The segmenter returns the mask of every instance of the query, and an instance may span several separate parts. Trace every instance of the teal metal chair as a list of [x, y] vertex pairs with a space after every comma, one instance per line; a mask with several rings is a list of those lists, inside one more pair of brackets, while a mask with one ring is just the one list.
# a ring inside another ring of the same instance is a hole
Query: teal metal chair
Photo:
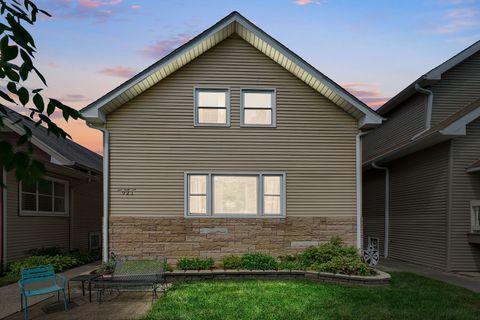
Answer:
[[50, 265], [44, 265], [28, 268], [21, 269], [21, 278], [18, 282], [20, 290], [21, 304], [22, 309], [24, 312], [24, 319], [28, 320], [28, 297], [47, 294], [57, 292], [57, 298], [59, 301], [60, 292], [63, 292], [64, 308], [67, 312], [68, 306], [67, 297], [65, 293], [65, 290], [67, 282], [66, 278], [60, 275], [55, 274], [53, 266], [49, 264]]

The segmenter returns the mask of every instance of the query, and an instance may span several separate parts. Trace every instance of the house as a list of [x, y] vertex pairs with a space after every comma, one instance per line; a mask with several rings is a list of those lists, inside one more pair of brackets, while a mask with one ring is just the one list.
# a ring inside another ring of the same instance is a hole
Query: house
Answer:
[[0, 140], [8, 141], [15, 146], [19, 135], [24, 133], [23, 125], [28, 126], [32, 132], [33, 157], [42, 162], [47, 169], [47, 173], [42, 182], [38, 182], [32, 186], [17, 181], [14, 172], [1, 171], [0, 176], [6, 188], [1, 188], [0, 205], [0, 248], [3, 266], [10, 262], [20, 259], [28, 255], [27, 251], [35, 248], [52, 247], [59, 247], [65, 249], [80, 249], [84, 250], [98, 248], [101, 244], [102, 202], [102, 157], [70, 140], [66, 140], [58, 138], [52, 134], [48, 134], [47, 129], [41, 126], [35, 127], [34, 123], [26, 121], [17, 113], [6, 108], [8, 112], [8, 117], [3, 118], [4, 124], [0, 133]]
[[359, 138], [362, 131], [378, 125], [382, 119], [364, 104], [238, 13], [233, 12], [199, 35], [85, 108], [81, 111], [87, 122], [104, 132], [106, 168], [104, 178], [108, 199], [104, 216], [109, 222], [109, 237], [104, 237], [104, 259], [110, 250], [118, 254], [138, 257], [165, 256], [172, 260], [182, 256], [199, 256], [220, 259], [224, 256], [252, 251], [260, 251], [276, 255], [293, 253], [338, 235], [349, 245], [361, 245], [360, 228], [360, 182]]
[[480, 271], [480, 236], [479, 232], [480, 178], [480, 41], [423, 75], [381, 107], [377, 112], [387, 120], [383, 124], [364, 137], [364, 182], [363, 210], [364, 220], [364, 242], [378, 247], [384, 256], [448, 271]]

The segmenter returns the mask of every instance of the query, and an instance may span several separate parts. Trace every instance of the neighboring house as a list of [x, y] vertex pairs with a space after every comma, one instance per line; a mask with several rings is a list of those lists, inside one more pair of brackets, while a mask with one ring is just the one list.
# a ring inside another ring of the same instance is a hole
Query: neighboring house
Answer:
[[33, 122], [26, 121], [16, 112], [9, 110], [8, 118], [2, 118], [5, 125], [0, 132], [0, 140], [8, 141], [15, 145], [18, 138], [24, 132], [23, 125], [28, 126], [32, 130], [33, 157], [41, 161], [48, 170], [43, 182], [30, 186], [17, 181], [14, 172], [0, 171], [0, 176], [7, 188], [0, 188], [2, 195], [0, 199], [0, 227], [1, 255], [3, 264], [25, 257], [30, 249], [46, 247], [60, 247], [66, 249], [87, 249], [101, 246], [102, 200], [102, 157], [70, 140], [65, 140], [48, 133], [46, 127], [35, 127]]
[[233, 12], [198, 36], [82, 110], [87, 122], [104, 132], [106, 166], [104, 184], [107, 188], [108, 203], [104, 218], [109, 220], [110, 245], [104, 236], [104, 258], [109, 249], [120, 255], [145, 256], [165, 256], [171, 259], [183, 256], [206, 256], [215, 258], [252, 251], [261, 251], [276, 255], [292, 253], [339, 235], [347, 244], [361, 246], [360, 227], [360, 205], [361, 171], [359, 133], [380, 124], [382, 119], [368, 107], [238, 13]]
[[369, 240], [379, 245], [381, 253], [389, 257], [450, 271], [480, 271], [480, 231], [479, 220], [480, 196], [480, 41], [422, 76], [379, 109], [377, 113], [386, 118], [385, 123], [364, 137], [364, 218], [364, 240], [366, 246]]

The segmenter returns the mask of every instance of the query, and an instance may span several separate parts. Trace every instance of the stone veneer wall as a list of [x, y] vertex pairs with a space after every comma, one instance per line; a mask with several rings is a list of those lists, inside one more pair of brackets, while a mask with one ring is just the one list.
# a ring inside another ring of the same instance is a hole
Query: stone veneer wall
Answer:
[[176, 258], [183, 257], [210, 257], [219, 262], [224, 256], [239, 255], [246, 252], [262, 252], [275, 256], [297, 253], [310, 246], [325, 242], [336, 236], [340, 236], [346, 245], [355, 245], [356, 235], [356, 216], [344, 217], [288, 217], [284, 219], [220, 218], [149, 217], [129, 217], [110, 216], [110, 250], [121, 256], [140, 258], [167, 257], [170, 262], [175, 262]]

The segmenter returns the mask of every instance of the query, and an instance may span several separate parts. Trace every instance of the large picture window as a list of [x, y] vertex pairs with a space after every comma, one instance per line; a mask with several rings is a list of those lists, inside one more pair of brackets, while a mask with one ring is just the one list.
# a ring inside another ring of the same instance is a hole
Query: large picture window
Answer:
[[241, 89], [241, 126], [249, 127], [276, 127], [276, 97], [275, 90], [271, 89]]
[[230, 124], [229, 89], [219, 89], [197, 88], [195, 90], [195, 125], [200, 126], [229, 126]]
[[20, 199], [19, 203], [20, 207], [20, 214], [32, 216], [33, 215], [68, 215], [68, 184], [66, 181], [50, 178], [46, 178], [30, 185], [22, 182], [19, 185], [20, 189], [19, 191]]
[[212, 217], [280, 217], [285, 216], [285, 173], [185, 173], [185, 216]]

